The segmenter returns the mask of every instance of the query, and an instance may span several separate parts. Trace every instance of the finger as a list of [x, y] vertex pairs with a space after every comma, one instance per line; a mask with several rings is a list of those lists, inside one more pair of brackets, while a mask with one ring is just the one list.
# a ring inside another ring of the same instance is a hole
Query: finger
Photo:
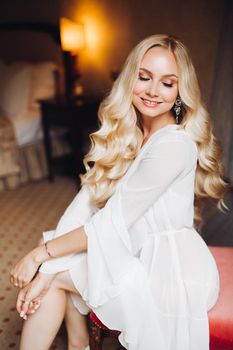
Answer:
[[28, 286], [30, 287], [26, 287], [27, 291], [24, 297], [24, 302], [23, 302], [21, 311], [20, 316], [24, 318], [24, 316], [28, 314], [29, 312], [29, 310], [34, 310], [33, 303], [35, 299], [36, 303], [37, 306], [38, 302], [37, 301], [40, 300], [40, 296], [35, 296], [35, 292], [37, 292], [33, 289], [33, 285]]
[[13, 284], [17, 287], [19, 287], [19, 278], [18, 273], [14, 271], [14, 275], [13, 273], [12, 278]]
[[10, 276], [10, 282], [14, 285], [16, 286], [16, 283], [18, 287], [18, 285], [16, 279], [14, 275], [14, 273], [12, 269]]
[[14, 268], [12, 268], [10, 272], [10, 276], [11, 280], [14, 279]]
[[18, 284], [19, 288], [23, 288], [31, 281], [23, 275], [22, 275], [18, 277], [16, 284]]
[[31, 300], [27, 298], [27, 294], [25, 297], [25, 299], [22, 304], [21, 312], [20, 313], [20, 317], [25, 318], [23, 319], [27, 319], [24, 317], [27, 315], [28, 311], [30, 308], [31, 304]]
[[20, 276], [14, 277], [12, 276], [10, 280], [13, 285], [14, 283], [14, 286], [21, 288], [21, 289], [25, 287], [30, 281], [30, 279], [29, 278], [24, 276]]
[[33, 300], [31, 303], [27, 313], [28, 315], [31, 314], [35, 313], [36, 311], [40, 306], [40, 301], [41, 303], [40, 299], [36, 298], [38, 299]]
[[18, 288], [19, 286], [17, 282], [16, 283], [12, 277], [10, 280], [11, 284], [12, 284], [16, 287]]
[[10, 283], [13, 284], [14, 284], [14, 279], [12, 275], [10, 275]]
[[26, 312], [26, 315], [22, 309], [21, 316], [22, 318], [26, 320], [27, 320], [28, 316], [34, 314], [40, 306], [40, 300], [34, 300], [29, 303], [29, 301], [27, 302], [26, 300], [25, 305], [26, 303], [28, 304], [28, 308]]
[[24, 290], [20, 290], [20, 291], [17, 298], [16, 304], [16, 308], [19, 313], [20, 314], [22, 310], [22, 308], [25, 298], [25, 292]]
[[27, 315], [33, 314], [35, 312], [34, 308], [34, 304], [32, 301], [29, 305], [27, 312]]
[[15, 283], [14, 284], [15, 286], [20, 288], [21, 289], [22, 289], [21, 284], [19, 278], [15, 278]]
[[[19, 288], [24, 288], [26, 284], [24, 280], [25, 279], [20, 279], [19, 278], [18, 283]], [[17, 283], [16, 282], [16, 284], [17, 284]]]
[[16, 283], [21, 290], [23, 287], [22, 282], [21, 284], [21, 280], [17, 280], [19, 281], [17, 282]]
[[37, 297], [35, 299], [34, 298], [32, 302], [33, 302], [34, 307], [36, 307], [40, 305], [42, 297], [41, 299], [41, 296], [39, 296]]

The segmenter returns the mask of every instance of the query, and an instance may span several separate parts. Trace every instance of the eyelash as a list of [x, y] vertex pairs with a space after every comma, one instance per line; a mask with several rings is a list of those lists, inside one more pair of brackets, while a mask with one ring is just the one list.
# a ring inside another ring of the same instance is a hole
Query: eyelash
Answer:
[[[149, 81], [150, 79], [151, 78], [142, 77], [144, 76], [139, 76], [139, 80], [144, 81]], [[163, 84], [165, 87], [172, 88], [173, 86], [173, 84], [169, 83], [167, 83], [163, 82]]]
[[170, 88], [173, 87], [173, 84], [165, 83], [163, 83], [163, 85]]
[[143, 81], [147, 81], [151, 78], [146, 78], [146, 77], [139, 76], [139, 80]]

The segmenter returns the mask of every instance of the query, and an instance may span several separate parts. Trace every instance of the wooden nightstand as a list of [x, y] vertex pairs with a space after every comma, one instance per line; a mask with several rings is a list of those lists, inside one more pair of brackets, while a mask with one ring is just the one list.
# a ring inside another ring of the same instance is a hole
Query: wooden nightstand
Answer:
[[85, 170], [82, 162], [84, 154], [83, 153], [85, 143], [87, 143], [87, 135], [92, 131], [96, 130], [98, 121], [97, 114], [99, 105], [99, 101], [86, 101], [80, 106], [73, 104], [69, 104], [63, 101], [49, 101], [44, 100], [40, 102], [42, 114], [42, 124], [44, 136], [44, 143], [48, 168], [48, 177], [49, 181], [54, 181], [54, 159], [52, 155], [52, 148], [50, 135], [53, 128], [58, 126], [65, 127], [68, 132], [68, 137], [72, 152], [71, 165], [73, 169], [72, 173], [76, 177]]

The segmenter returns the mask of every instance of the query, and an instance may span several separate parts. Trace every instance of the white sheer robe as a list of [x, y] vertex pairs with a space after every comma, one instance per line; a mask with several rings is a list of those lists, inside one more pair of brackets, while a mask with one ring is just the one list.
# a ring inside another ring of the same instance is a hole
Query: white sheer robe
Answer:
[[127, 173], [119, 183], [113, 196], [109, 199], [104, 208], [95, 213], [90, 209], [88, 190], [84, 187], [79, 193], [63, 215], [56, 230], [45, 234], [45, 240], [61, 235], [83, 224], [88, 237], [88, 253], [76, 254], [52, 260], [43, 264], [40, 270], [45, 273], [52, 273], [68, 270], [74, 283], [82, 298], [73, 297], [74, 304], [85, 314], [90, 307], [109, 328], [121, 330], [120, 341], [128, 350], [146, 350], [150, 349], [169, 350], [209, 350], [209, 333], [207, 311], [215, 304], [219, 290], [219, 278], [215, 262], [207, 246], [193, 227], [194, 182], [197, 159], [197, 150], [195, 144], [184, 130], [177, 130], [176, 125], [168, 125], [153, 134], [140, 151]]

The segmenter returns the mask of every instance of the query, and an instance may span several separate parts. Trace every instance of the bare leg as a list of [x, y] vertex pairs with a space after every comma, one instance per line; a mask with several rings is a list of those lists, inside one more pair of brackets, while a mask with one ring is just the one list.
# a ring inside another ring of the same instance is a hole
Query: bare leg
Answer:
[[75, 307], [69, 294], [67, 296], [67, 300], [65, 316], [65, 320], [68, 336], [68, 350], [73, 350], [84, 349], [84, 347], [88, 345], [88, 341], [87, 336], [88, 332], [86, 320], [86, 316], [83, 315], [79, 313], [79, 312]]
[[[75, 288], [68, 272], [62, 272], [57, 275], [52, 284], [49, 290], [43, 298], [40, 307], [34, 314], [29, 316], [28, 320], [24, 322], [20, 346], [20, 350], [48, 350], [58, 331], [64, 317], [67, 303], [67, 290], [77, 294], [79, 293]], [[83, 350], [88, 343], [88, 333], [86, 333], [86, 340], [84, 345], [76, 348], [76, 350]], [[82, 327], [82, 332], [84, 332], [85, 327]], [[78, 336], [78, 329], [76, 335]]]
[[[87, 335], [88, 331], [87, 328], [86, 317], [83, 315], [79, 313], [79, 312], [75, 307], [69, 294], [70, 293], [66, 293], [67, 301], [66, 299], [65, 321], [68, 337], [68, 350], [75, 350], [82, 349], [88, 344], [87, 339]], [[44, 241], [43, 237], [39, 240], [38, 245], [40, 245], [44, 243]]]

